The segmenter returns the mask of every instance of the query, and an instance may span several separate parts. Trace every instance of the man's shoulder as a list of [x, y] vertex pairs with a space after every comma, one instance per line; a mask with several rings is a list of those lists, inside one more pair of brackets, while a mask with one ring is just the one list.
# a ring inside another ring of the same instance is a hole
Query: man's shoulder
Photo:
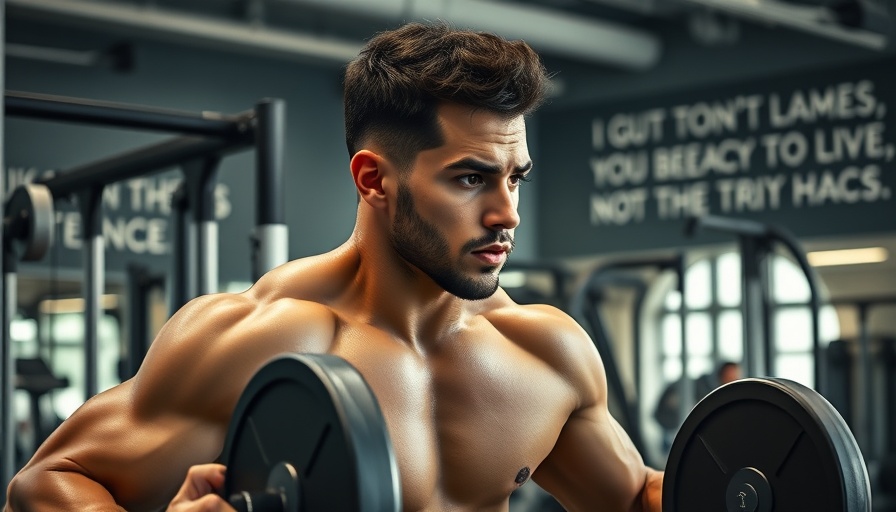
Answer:
[[218, 293], [201, 296], [194, 299], [177, 312], [172, 320], [182, 317], [188, 317], [191, 323], [210, 324], [209, 326], [229, 327], [242, 322], [255, 322], [259, 320], [277, 320], [265, 318], [271, 315], [278, 317], [282, 322], [284, 316], [300, 316], [305, 319], [312, 319], [316, 317], [332, 318], [334, 314], [330, 307], [306, 297], [296, 296], [266, 288], [253, 287], [241, 293]]
[[352, 257], [350, 251], [341, 250], [314, 256], [292, 260], [269, 271], [258, 280], [249, 291], [251, 296], [263, 301], [275, 301], [281, 299], [294, 299], [326, 304], [329, 298], [341, 294], [357, 273], [358, 262]]
[[[153, 343], [137, 376], [145, 407], [158, 407], [158, 397], [179, 397], [179, 404], [184, 407], [194, 407], [193, 401], [202, 396], [223, 398], [224, 402], [210, 404], [214, 415], [223, 414], [226, 408], [215, 408], [221, 403], [232, 405], [250, 377], [265, 363], [280, 354], [303, 352], [326, 353], [333, 347], [337, 323], [336, 315], [325, 306], [311, 302], [281, 297], [274, 300], [260, 300], [247, 292], [240, 294], [224, 293], [199, 297], [186, 305], [166, 323]], [[185, 386], [183, 376], [189, 376], [189, 386]], [[221, 375], [227, 375], [226, 384], [222, 383]]]
[[487, 319], [499, 330], [506, 335], [513, 341], [528, 342], [536, 342], [540, 340], [545, 342], [580, 343], [587, 340], [590, 345], [587, 334], [575, 320], [559, 308], [545, 304], [529, 304], [523, 305], [507, 301], [487, 310], [482, 315]]
[[585, 330], [570, 316], [556, 307], [542, 304], [530, 305], [506, 304], [491, 310], [484, 315], [495, 328], [514, 344], [551, 366], [561, 375], [572, 383], [574, 387], [579, 388], [583, 385], [590, 387], [594, 378], [603, 376], [603, 366], [592, 340]]
[[209, 355], [213, 353], [224, 358], [228, 353], [240, 353], [247, 347], [253, 347], [256, 351], [273, 353], [289, 351], [325, 351], [333, 341], [338, 318], [328, 306], [314, 302], [281, 295], [270, 294], [260, 297], [252, 290], [241, 293], [223, 293], [204, 296], [195, 299], [185, 306], [166, 323], [153, 345], [178, 357], [188, 358], [192, 355]]

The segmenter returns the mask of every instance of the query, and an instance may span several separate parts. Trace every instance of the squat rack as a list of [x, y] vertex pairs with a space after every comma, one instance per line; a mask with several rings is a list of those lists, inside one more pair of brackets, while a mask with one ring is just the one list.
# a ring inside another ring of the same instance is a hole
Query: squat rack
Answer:
[[[185, 176], [182, 185], [191, 214], [178, 216], [176, 230], [187, 235], [175, 242], [174, 271], [177, 280], [171, 306], [174, 310], [193, 297], [217, 291], [218, 232], [214, 212], [214, 191], [218, 165], [223, 156], [254, 147], [256, 151], [256, 221], [251, 245], [253, 279], [288, 260], [288, 230], [284, 218], [283, 156], [285, 133], [285, 103], [278, 99], [262, 99], [250, 110], [234, 115], [204, 112], [195, 113], [110, 102], [19, 92], [6, 92], [4, 104], [6, 115], [58, 121], [179, 133], [175, 137], [87, 164], [37, 180], [24, 195], [31, 197], [33, 190], [46, 190], [53, 200], [76, 197], [82, 217], [85, 323], [86, 399], [97, 393], [98, 329], [103, 288], [104, 252], [101, 210], [102, 193], [105, 185], [179, 166]], [[5, 290], [2, 297], [2, 340], [0, 346], [0, 413], [3, 434], [0, 440], [0, 485], [7, 486], [14, 472], [14, 424], [11, 404], [14, 385], [14, 363], [12, 359], [9, 326], [16, 309], [16, 257], [13, 250], [14, 236], [35, 237], [32, 214], [29, 227], [14, 229], [23, 218], [28, 223], [28, 211], [19, 212], [4, 200], [2, 251]]]

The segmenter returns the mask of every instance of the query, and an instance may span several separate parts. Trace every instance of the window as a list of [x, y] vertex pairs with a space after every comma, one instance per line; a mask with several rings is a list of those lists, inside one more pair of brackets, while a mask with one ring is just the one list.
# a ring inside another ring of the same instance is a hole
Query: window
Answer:
[[[733, 252], [699, 260], [688, 267], [685, 277], [686, 300], [684, 333], [687, 344], [688, 376], [693, 379], [712, 371], [718, 361], [739, 361], [743, 359], [743, 321], [741, 309], [741, 267], [739, 254]], [[807, 280], [798, 266], [787, 258], [779, 255], [771, 255], [769, 261], [769, 279], [772, 313], [771, 323], [775, 354], [773, 365], [769, 370], [772, 375], [787, 378], [812, 387], [814, 380], [810, 294]], [[659, 315], [661, 341], [660, 364], [664, 383], [677, 381], [682, 376], [682, 335], [680, 306], [682, 300], [677, 288], [666, 293]], [[839, 337], [839, 325], [834, 308], [823, 305], [820, 314], [820, 336], [823, 343]]]
[[[70, 415], [83, 403], [86, 385], [84, 335], [84, 317], [82, 313], [59, 313], [42, 315], [40, 319], [41, 331], [48, 339], [44, 340], [44, 346], [50, 346], [49, 338], [53, 340], [47, 359], [51, 369], [56, 376], [68, 378], [71, 386], [53, 393], [53, 409], [58, 418], [65, 419]], [[108, 313], [100, 316], [98, 335], [98, 393], [119, 383], [118, 370], [120, 351], [121, 330], [117, 319]]]

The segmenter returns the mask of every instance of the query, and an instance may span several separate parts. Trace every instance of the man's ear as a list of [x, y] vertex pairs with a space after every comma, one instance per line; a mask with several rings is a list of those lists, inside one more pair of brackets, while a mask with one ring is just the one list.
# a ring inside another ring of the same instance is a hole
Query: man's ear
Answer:
[[387, 205], [384, 183], [387, 172], [387, 163], [382, 156], [369, 150], [360, 150], [351, 159], [350, 166], [354, 182], [360, 198], [375, 208], [383, 208]]

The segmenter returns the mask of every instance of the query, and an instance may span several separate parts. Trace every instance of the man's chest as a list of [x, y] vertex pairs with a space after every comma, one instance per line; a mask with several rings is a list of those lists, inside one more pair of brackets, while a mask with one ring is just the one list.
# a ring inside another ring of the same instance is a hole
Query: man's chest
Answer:
[[490, 503], [499, 506], [511, 492], [526, 481], [550, 451], [574, 404], [570, 389], [556, 371], [515, 344], [491, 331], [473, 332], [448, 340], [424, 354], [371, 329], [356, 328], [344, 331], [335, 351], [357, 368], [374, 391], [385, 417], [399, 466], [406, 509], [447, 508], [448, 504], [484, 508]]

